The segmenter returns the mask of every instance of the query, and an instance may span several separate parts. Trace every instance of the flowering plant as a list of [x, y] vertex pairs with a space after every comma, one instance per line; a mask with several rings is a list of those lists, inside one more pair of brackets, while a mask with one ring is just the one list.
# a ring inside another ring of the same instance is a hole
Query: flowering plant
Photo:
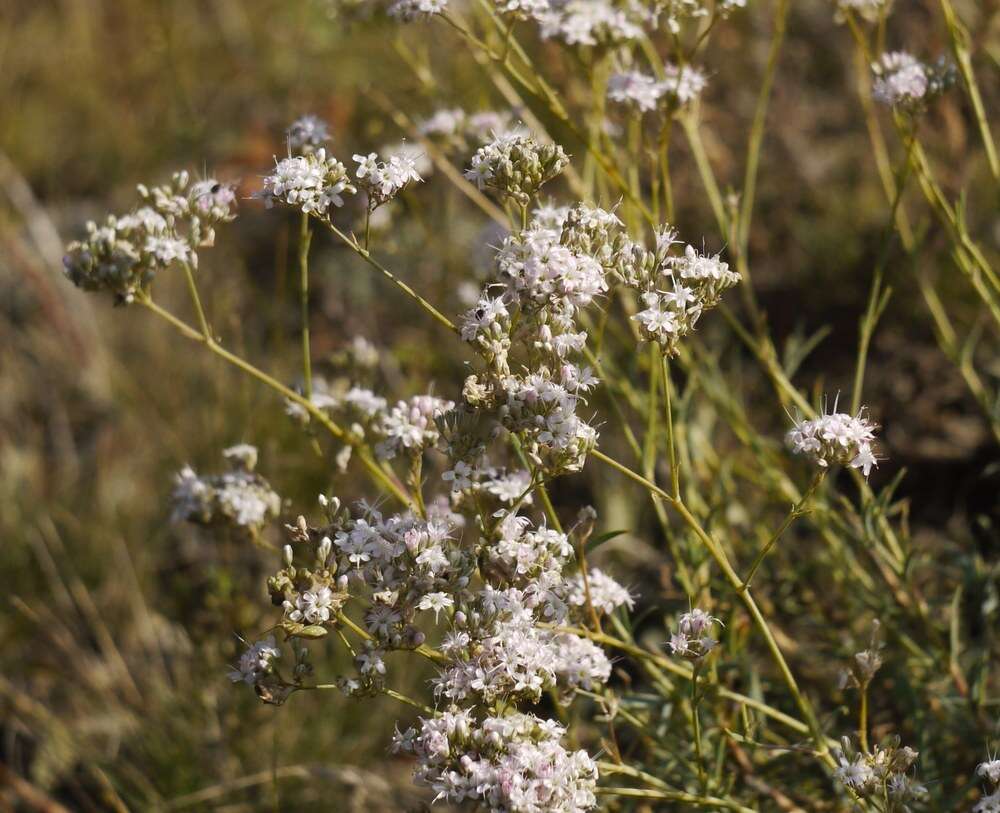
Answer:
[[[890, 610], [933, 637], [926, 604], [908, 569], [912, 549], [889, 487], [880, 492], [868, 481], [887, 454], [862, 403], [868, 345], [888, 293], [878, 269], [864, 318], [849, 413], [803, 393], [778, 351], [750, 276], [754, 188], [775, 61], [769, 61], [749, 142], [742, 193], [723, 198], [701, 136], [700, 103], [711, 82], [698, 63], [712, 31], [733, 21], [744, 3], [503, 0], [474, 13], [443, 0], [396, 0], [384, 12], [399, 21], [445, 26], [470, 48], [504, 97], [532, 101], [511, 111], [471, 113], [446, 107], [407, 130], [421, 148], [363, 148], [342, 164], [335, 132], [314, 115], [295, 121], [286, 132], [287, 151], [261, 179], [254, 196], [297, 222], [302, 371], [283, 381], [226, 348], [201, 299], [199, 253], [237, 213], [231, 186], [178, 173], [168, 186], [140, 189], [136, 207], [69, 245], [64, 267], [71, 282], [149, 312], [281, 396], [287, 417], [339, 471], [363, 476], [370, 497], [350, 505], [336, 485], [308, 506], [286, 504], [258, 470], [257, 448], [245, 443], [225, 451], [231, 471], [207, 478], [182, 468], [172, 493], [175, 520], [237, 531], [260, 543], [269, 530], [282, 534], [266, 584], [274, 616], [246, 644], [229, 676], [277, 707], [301, 692], [335, 689], [357, 701], [386, 696], [407, 707], [391, 747], [414, 760], [413, 778], [437, 801], [517, 812], [582, 811], [635, 799], [745, 812], [762, 792], [745, 746], [786, 753], [825, 781], [838, 804], [899, 812], [924, 803], [932, 791], [915, 778], [919, 753], [890, 735], [869, 744], [868, 696], [884, 658], [875, 644], [852, 660], [859, 719], [841, 741], [822, 698], [804, 692], [785, 640], [755, 590], [791, 525], [815, 512], [825, 518], [814, 530], [871, 595], [890, 595]], [[367, 380], [360, 362], [337, 381], [313, 374], [310, 248], [318, 233], [327, 234], [402, 296], [466, 359], [462, 374], [407, 396]], [[790, 507], [761, 539], [741, 538], [711, 484], [724, 462], [698, 459], [698, 399], [719, 399], [713, 342], [727, 324], [765, 374], [775, 404], [794, 410], [782, 452], [779, 434], [756, 436], [737, 399], [726, 402], [735, 432], [767, 466], [769, 492]], [[435, 169], [502, 230], [485, 243], [490, 267], [470, 287], [463, 313], [427, 299], [383, 253], [382, 230], [422, 193]], [[896, 51], [868, 61], [871, 97], [886, 105], [905, 147], [904, 172], [889, 173], [891, 222], [901, 235], [899, 196], [911, 168], [956, 244], [956, 261], [996, 316], [995, 275], [954, 206], [937, 190], [916, 141], [919, 118], [954, 82], [953, 72]], [[651, 501], [671, 561], [676, 613], [660, 613], [653, 636], [636, 634], [644, 598], [614, 561], [594, 566], [616, 534], [592, 507], [558, 499], [560, 487], [598, 465]], [[669, 159], [674, 128], [683, 130], [716, 223], [709, 235], [680, 230]], [[518, 36], [526, 29], [539, 45], [583, 64], [591, 91], [578, 120], [571, 89], [545, 77]], [[185, 321], [154, 298], [161, 277], [182, 274], [195, 320]], [[426, 691], [415, 698], [396, 687], [408, 658], [434, 669]], [[349, 654], [351, 670], [318, 676], [310, 652], [331, 646]], [[838, 6], [866, 56], [871, 44], [856, 2]], [[749, 647], [768, 659], [767, 688], [739, 665]], [[994, 790], [976, 809], [989, 810], [999, 775], [989, 761], [979, 771]], [[781, 2], [771, 48], [780, 49], [789, 4]], [[725, 779], [729, 759], [743, 767], [747, 781]], [[884, 4], [869, 4], [877, 19], [884, 20]], [[862, 545], [871, 572], [856, 562]]]

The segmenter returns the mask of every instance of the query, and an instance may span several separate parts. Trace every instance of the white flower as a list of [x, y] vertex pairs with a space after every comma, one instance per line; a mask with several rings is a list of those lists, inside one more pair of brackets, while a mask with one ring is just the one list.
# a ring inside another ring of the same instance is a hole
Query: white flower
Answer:
[[623, 606], [631, 609], [634, 604], [634, 599], [628, 590], [598, 568], [590, 568], [586, 586], [581, 574], [576, 574], [568, 582], [567, 601], [570, 605], [583, 608], [587, 602], [587, 588], [589, 585], [589, 595], [591, 603], [597, 612], [607, 615], [611, 614], [619, 607]]
[[670, 97], [679, 105], [685, 105], [698, 98], [707, 84], [707, 78], [701, 70], [692, 66], [678, 66], [668, 63], [664, 68], [665, 79], [660, 83], [661, 92]]
[[514, 131], [494, 135], [493, 141], [480, 147], [472, 157], [464, 176], [469, 180], [475, 182], [480, 189], [488, 187], [511, 199], [520, 206], [527, 206], [542, 186], [562, 171], [569, 162], [568, 157], [559, 145], [541, 143], [531, 136]]
[[382, 416], [378, 429], [384, 439], [377, 445], [376, 451], [379, 456], [389, 460], [402, 451], [415, 454], [435, 445], [440, 437], [435, 420], [444, 413], [454, 408], [454, 403], [431, 395], [418, 395], [407, 401], [401, 401], [386, 414]]
[[174, 521], [186, 521], [204, 525], [219, 523], [229, 525], [254, 534], [262, 530], [268, 522], [278, 516], [281, 510], [281, 498], [254, 469], [257, 461], [257, 449], [247, 444], [240, 444], [226, 450], [224, 454], [233, 467], [231, 471], [216, 476], [200, 477], [188, 466], [175, 476], [175, 487], [171, 496], [173, 507], [172, 517]]
[[474, 468], [464, 461], [457, 461], [453, 469], [446, 471], [442, 474], [442, 479], [447, 482], [452, 482], [452, 491], [459, 491], [469, 488], [473, 485]]
[[421, 718], [419, 731], [400, 734], [395, 739], [393, 747], [415, 755], [417, 760], [416, 781], [431, 788], [436, 794], [435, 799], [457, 805], [474, 800], [488, 810], [511, 813], [582, 813], [596, 806], [597, 766], [585, 751], [567, 751], [560, 742], [566, 732], [562, 725], [519, 712], [476, 720], [469, 709]]
[[314, 591], [306, 591], [297, 597], [295, 610], [288, 614], [291, 621], [304, 621], [310, 624], [319, 624], [329, 621], [334, 607], [334, 595], [329, 587], [324, 586]]
[[360, 672], [365, 675], [374, 674], [386, 674], [386, 667], [382, 656], [382, 652], [376, 649], [369, 649], [371, 650], [359, 652], [355, 659], [355, 664]]
[[864, 754], [857, 754], [853, 761], [848, 761], [844, 755], [838, 755], [839, 765], [835, 772], [837, 779], [850, 789], [862, 796], [870, 794], [878, 779], [877, 775]]
[[459, 132], [465, 120], [465, 112], [459, 108], [438, 110], [432, 116], [418, 124], [417, 131], [420, 135], [435, 136], [450, 136]]
[[444, 610], [454, 605], [454, 601], [452, 597], [445, 593], [441, 592], [435, 592], [424, 595], [418, 604], [418, 609], [425, 610], [434, 610], [435, 622], [437, 622], [440, 611]]
[[144, 247], [144, 251], [155, 258], [161, 264], [165, 266], [175, 261], [190, 262], [191, 252], [190, 246], [185, 240], [175, 237], [150, 235], [147, 239]]

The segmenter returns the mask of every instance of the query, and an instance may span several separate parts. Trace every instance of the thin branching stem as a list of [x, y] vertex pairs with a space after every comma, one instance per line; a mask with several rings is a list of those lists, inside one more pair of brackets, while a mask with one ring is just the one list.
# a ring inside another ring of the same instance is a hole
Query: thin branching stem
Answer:
[[[199, 332], [154, 302], [147, 294], [143, 293], [137, 299], [140, 304], [171, 325], [187, 338], [205, 345], [211, 352], [269, 387], [287, 399], [295, 403], [307, 411], [312, 419], [318, 422], [336, 439], [343, 442], [351, 442], [351, 439], [343, 429], [321, 410], [317, 409], [312, 402], [245, 360], [225, 349], [213, 339]], [[370, 453], [365, 447], [355, 446], [358, 458], [374, 481], [407, 506], [412, 505], [412, 499], [401, 485], [375, 462]]]

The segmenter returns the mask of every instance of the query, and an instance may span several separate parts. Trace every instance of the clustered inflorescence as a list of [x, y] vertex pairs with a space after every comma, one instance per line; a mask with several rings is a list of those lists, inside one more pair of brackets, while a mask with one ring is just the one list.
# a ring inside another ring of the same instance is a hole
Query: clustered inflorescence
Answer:
[[394, 751], [415, 755], [420, 766], [416, 774], [417, 781], [430, 787], [436, 794], [435, 799], [456, 803], [471, 800], [482, 802], [491, 810], [530, 813], [572, 813], [589, 810], [596, 805], [597, 766], [584, 750], [569, 751], [561, 744], [567, 730], [561, 724], [524, 713], [515, 713], [476, 720], [467, 709], [422, 719], [419, 730], [411, 728], [395, 736]]
[[888, 106], [909, 112], [920, 112], [928, 102], [948, 89], [955, 81], [954, 67], [942, 60], [933, 65], [925, 64], [907, 52], [890, 52], [882, 55], [872, 66], [874, 77], [872, 92], [875, 99]]
[[788, 434], [786, 439], [795, 452], [811, 456], [823, 468], [833, 465], [845, 465], [861, 470], [867, 478], [872, 467], [878, 465], [873, 448], [876, 425], [867, 420], [861, 412], [854, 416], [834, 411], [828, 414], [824, 413], [815, 419], [799, 421]]
[[635, 70], [615, 74], [609, 79], [607, 93], [609, 99], [615, 102], [627, 105], [641, 112], [653, 111], [663, 107], [667, 109], [676, 109], [692, 102], [700, 96], [707, 83], [707, 78], [701, 70], [691, 66], [679, 66], [668, 63], [664, 67], [664, 74], [661, 79]]
[[919, 753], [906, 746], [900, 746], [898, 737], [893, 736], [869, 750], [855, 750], [849, 738], [843, 738], [840, 751], [837, 755], [838, 763], [835, 776], [849, 790], [861, 799], [884, 796], [893, 810], [905, 810], [907, 803], [922, 800], [927, 794], [927, 789], [913, 778], [909, 772], [916, 762]]
[[126, 215], [108, 217], [101, 225], [91, 222], [87, 224], [87, 238], [69, 244], [64, 261], [64, 272], [74, 284], [86, 290], [110, 290], [120, 304], [131, 303], [138, 293], [146, 291], [158, 272], [178, 262], [194, 270], [198, 264], [198, 249], [214, 245], [216, 225], [235, 219], [235, 194], [232, 188], [213, 179], [192, 182], [187, 172], [177, 172], [169, 184], [150, 188], [140, 185], [138, 191], [143, 204]]
[[1000, 813], [1000, 759], [993, 758], [978, 765], [976, 773], [989, 787], [990, 792], [982, 797], [973, 808], [973, 813]]
[[679, 617], [677, 632], [673, 633], [669, 641], [671, 653], [692, 661], [699, 661], [711, 652], [719, 642], [709, 634], [720, 621], [697, 607]]
[[241, 444], [225, 450], [223, 454], [232, 467], [230, 471], [214, 476], [200, 476], [188, 465], [176, 475], [172, 499], [174, 521], [185, 521], [208, 526], [231, 526], [255, 535], [280, 515], [282, 500], [263, 477], [255, 471], [257, 460], [257, 449], [247, 444]]

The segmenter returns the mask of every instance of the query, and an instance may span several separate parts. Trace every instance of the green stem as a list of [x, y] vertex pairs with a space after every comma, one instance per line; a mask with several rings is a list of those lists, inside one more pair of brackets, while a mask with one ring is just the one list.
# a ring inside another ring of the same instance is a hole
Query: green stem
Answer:
[[672, 493], [675, 500], [680, 499], [680, 486], [678, 462], [675, 446], [674, 427], [672, 408], [672, 385], [669, 372], [669, 363], [666, 353], [661, 352], [661, 365], [664, 391], [665, 395], [665, 410], [668, 446], [670, 462]]
[[182, 263], [188, 288], [201, 330], [202, 334], [206, 341], [212, 341], [212, 335], [202, 305], [192, 269], [188, 262]]
[[[691, 680], [692, 674], [691, 669], [661, 655], [651, 652], [636, 645], [603, 633], [595, 633], [583, 628], [571, 627], [553, 627], [553, 631], [570, 633], [586, 637], [598, 643], [615, 648], [640, 660], [649, 662], [686, 680]], [[718, 687], [718, 696], [755, 710], [789, 728], [799, 734], [809, 734], [809, 728], [805, 723], [763, 702], [727, 689], [723, 687]], [[828, 747], [837, 744], [832, 740], [828, 740]]]
[[707, 789], [702, 747], [698, 689], [698, 681], [701, 665], [696, 663], [693, 668], [691, 683], [691, 702], [693, 734], [699, 785], [704, 793]]
[[683, 128], [704, 188], [707, 195], [721, 235], [729, 235], [729, 226], [724, 204], [713, 170], [707, 156], [695, 115], [694, 109], [689, 113], [681, 116], [681, 123]]
[[748, 143], [746, 168], [737, 230], [738, 248], [741, 255], [746, 255], [748, 239], [754, 204], [759, 161], [771, 93], [773, 86], [785, 33], [789, 6], [789, 0], [779, 0], [764, 79], [759, 94]]
[[[211, 338], [201, 333], [152, 301], [147, 294], [142, 294], [138, 300], [142, 305], [174, 327], [187, 338], [203, 344], [213, 353], [266, 385], [287, 399], [293, 401], [304, 409], [334, 437], [341, 442], [352, 442], [343, 429], [307, 399], [256, 367], [222, 347]], [[355, 446], [363, 466], [375, 482], [385, 488], [406, 506], [412, 506], [412, 500], [402, 487], [382, 469], [376, 463], [364, 447]]]
[[304, 390], [306, 399], [310, 400], [312, 395], [311, 353], [310, 348], [309, 311], [308, 257], [312, 234], [308, 214], [302, 213], [298, 256], [300, 271], [300, 300], [303, 364]]
[[858, 732], [860, 748], [863, 752], [868, 753], [868, 740], [867, 731], [868, 725], [867, 721], [868, 715], [868, 699], [867, 682], [860, 689], [859, 727]]
[[816, 491], [825, 476], [825, 470], [817, 473], [814, 477], [807, 490], [789, 512], [780, 526], [761, 549], [751, 566], [741, 588], [743, 590], [748, 589], [755, 574], [766, 557], [784, 533], [796, 518], [808, 512], [806, 505]]
[[[337, 612], [337, 622], [345, 626], [361, 638], [370, 642], [374, 638], [368, 632], [351, 620], [347, 615], [342, 612]], [[433, 662], [439, 664], [446, 664], [450, 662], [450, 659], [442, 653], [426, 645], [421, 645], [412, 650]]]
[[1000, 181], [1000, 164], [980, 92], [975, 78], [968, 46], [969, 34], [956, 14], [950, 0], [940, 0], [958, 67], [974, 110], [975, 117], [986, 152], [988, 164], [994, 180]]
[[327, 221], [325, 225], [346, 245], [354, 251], [367, 263], [382, 274], [419, 305], [438, 322], [454, 333], [459, 334], [460, 332], [456, 325], [420, 295], [409, 285], [398, 278], [384, 266], [372, 257], [370, 252], [331, 223]]

